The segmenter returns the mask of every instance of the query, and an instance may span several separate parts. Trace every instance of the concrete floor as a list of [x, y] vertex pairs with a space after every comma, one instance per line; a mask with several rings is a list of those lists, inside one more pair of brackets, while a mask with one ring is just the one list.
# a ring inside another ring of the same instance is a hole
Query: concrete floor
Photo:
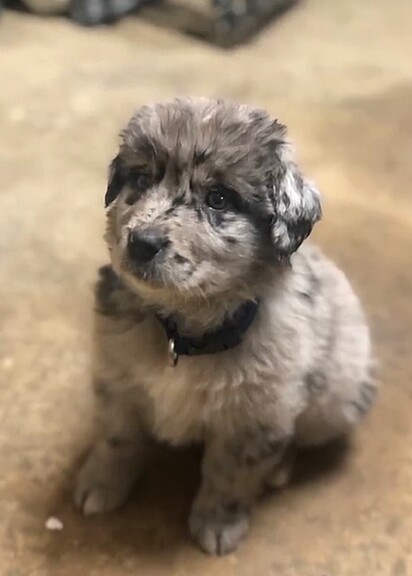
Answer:
[[[73, 27], [68, 22], [6, 13], [0, 21], [0, 264], [0, 576], [125, 576], [129, 575], [216, 576], [407, 576], [412, 574], [412, 361], [410, 356], [412, 320], [412, 10], [410, 0], [309, 0], [264, 31], [251, 45], [229, 54], [133, 17], [114, 28], [90, 32]], [[92, 412], [88, 382], [91, 287], [97, 265], [107, 260], [101, 236], [106, 167], [115, 149], [117, 131], [138, 104], [178, 93], [222, 95], [263, 105], [289, 125], [307, 172], [317, 180], [325, 199], [325, 218], [315, 234], [316, 241], [344, 267], [366, 303], [382, 365], [383, 388], [378, 405], [359, 433], [351, 450], [334, 466], [329, 454], [306, 456], [292, 485], [280, 495], [268, 499], [257, 508], [250, 536], [235, 555], [213, 560], [198, 552], [186, 538], [185, 520], [198, 477], [196, 455], [163, 453], [125, 510], [103, 519], [83, 519], [71, 505], [71, 486], [78, 461], [89, 442]], [[43, 524], [50, 514], [64, 521], [63, 532], [47, 532]]]

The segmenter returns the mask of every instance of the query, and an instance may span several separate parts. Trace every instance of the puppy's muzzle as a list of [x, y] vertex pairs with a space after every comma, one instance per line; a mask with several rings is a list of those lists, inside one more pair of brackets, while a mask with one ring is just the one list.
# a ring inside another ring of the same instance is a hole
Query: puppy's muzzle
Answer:
[[155, 257], [168, 243], [167, 238], [150, 230], [140, 231], [133, 230], [129, 233], [128, 240], [128, 245], [127, 247], [129, 256], [132, 261], [139, 265], [147, 264], [152, 261]]

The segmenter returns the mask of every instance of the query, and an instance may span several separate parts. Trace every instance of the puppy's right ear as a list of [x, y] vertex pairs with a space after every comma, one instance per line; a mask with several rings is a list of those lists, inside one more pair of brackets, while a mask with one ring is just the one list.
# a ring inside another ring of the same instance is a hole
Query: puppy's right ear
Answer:
[[124, 180], [121, 169], [120, 160], [119, 156], [116, 156], [112, 162], [109, 168], [108, 184], [105, 196], [105, 206], [106, 208], [114, 201], [121, 191], [124, 186]]

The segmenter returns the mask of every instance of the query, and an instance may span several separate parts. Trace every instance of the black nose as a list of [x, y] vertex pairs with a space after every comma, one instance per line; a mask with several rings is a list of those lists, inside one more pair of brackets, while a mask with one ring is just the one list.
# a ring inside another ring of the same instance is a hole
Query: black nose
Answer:
[[128, 249], [129, 255], [136, 263], [143, 264], [150, 262], [161, 249], [167, 244], [167, 240], [162, 236], [150, 231], [141, 232], [131, 231], [128, 238]]

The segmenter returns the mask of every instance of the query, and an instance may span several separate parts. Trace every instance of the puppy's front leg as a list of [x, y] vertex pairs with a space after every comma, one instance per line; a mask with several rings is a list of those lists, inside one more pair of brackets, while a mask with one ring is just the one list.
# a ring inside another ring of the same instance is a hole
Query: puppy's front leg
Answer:
[[99, 381], [95, 387], [98, 401], [100, 400], [101, 432], [78, 476], [74, 494], [75, 504], [87, 515], [109, 512], [118, 508], [125, 502], [145, 462], [150, 451], [150, 440], [145, 433], [141, 425], [139, 417], [132, 405], [128, 403], [127, 399], [108, 396], [102, 400], [99, 396], [98, 387], [104, 384]]
[[267, 480], [274, 472], [279, 465], [289, 443], [290, 436], [259, 425], [256, 430], [245, 430], [235, 438], [213, 437], [206, 444], [205, 454], [202, 467], [202, 485], [193, 506], [189, 522], [190, 533], [203, 550], [213, 555], [222, 555], [233, 551], [248, 531], [251, 506], [263, 488]]

